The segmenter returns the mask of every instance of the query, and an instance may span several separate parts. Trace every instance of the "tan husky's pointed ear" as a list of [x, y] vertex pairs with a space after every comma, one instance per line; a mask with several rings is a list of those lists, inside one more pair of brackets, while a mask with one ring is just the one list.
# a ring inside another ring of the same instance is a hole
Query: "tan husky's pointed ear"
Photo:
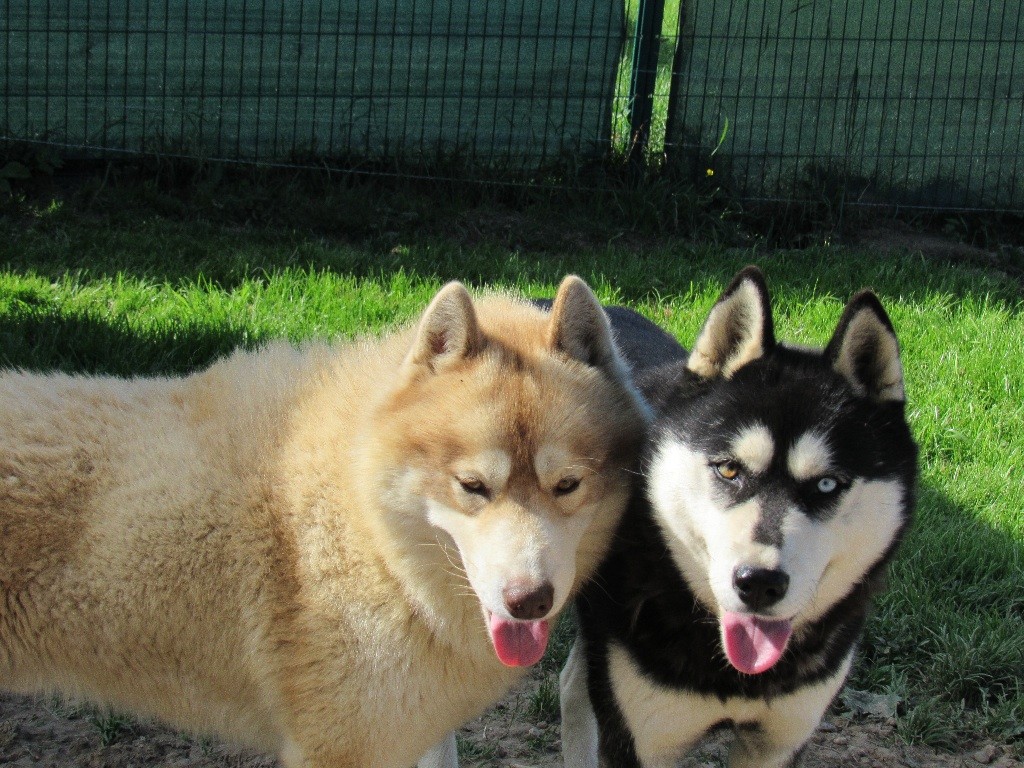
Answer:
[[832, 362], [833, 368], [847, 380], [857, 394], [878, 401], [892, 401], [901, 402], [905, 400], [904, 381], [898, 341], [892, 323], [875, 293], [865, 290], [854, 296], [846, 306], [834, 334], [825, 349], [826, 358]]
[[769, 296], [764, 276], [757, 267], [749, 266], [737, 274], [713, 307], [699, 334], [687, 363], [688, 368], [699, 376], [709, 379], [719, 376], [728, 378], [742, 366], [766, 354], [775, 344], [773, 323]]
[[483, 338], [470, 295], [461, 283], [454, 281], [443, 286], [422, 315], [414, 342], [406, 360], [406, 364], [424, 366], [433, 372], [451, 363], [473, 355], [483, 348]]
[[548, 346], [588, 365], [600, 368], [616, 378], [625, 378], [625, 368], [614, 347], [609, 321], [600, 303], [585, 281], [574, 275], [569, 275], [562, 281], [552, 305], [548, 334]]

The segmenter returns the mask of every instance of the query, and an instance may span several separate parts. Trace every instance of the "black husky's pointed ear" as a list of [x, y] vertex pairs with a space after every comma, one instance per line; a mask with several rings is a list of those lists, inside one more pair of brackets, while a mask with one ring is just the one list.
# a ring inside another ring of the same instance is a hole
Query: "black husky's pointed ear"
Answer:
[[879, 401], [902, 401], [906, 398], [898, 343], [893, 326], [880, 301], [871, 291], [862, 291], [853, 297], [845, 308], [835, 332], [825, 349], [825, 356], [831, 361], [833, 368], [849, 382], [857, 394]]
[[585, 364], [600, 368], [615, 378], [625, 379], [625, 368], [613, 344], [609, 321], [600, 303], [587, 284], [581, 278], [570, 274], [562, 281], [552, 305], [548, 331], [548, 345], [553, 350], [559, 351]]
[[461, 283], [453, 281], [444, 286], [438, 293], [422, 315], [414, 342], [406, 360], [406, 364], [424, 366], [432, 372], [453, 362], [473, 355], [483, 348], [483, 339], [470, 295]]
[[737, 274], [713, 307], [699, 334], [687, 363], [689, 369], [703, 378], [723, 377], [728, 378], [742, 366], [762, 356], [774, 346], [775, 342], [770, 300], [764, 276], [757, 267], [749, 266]]

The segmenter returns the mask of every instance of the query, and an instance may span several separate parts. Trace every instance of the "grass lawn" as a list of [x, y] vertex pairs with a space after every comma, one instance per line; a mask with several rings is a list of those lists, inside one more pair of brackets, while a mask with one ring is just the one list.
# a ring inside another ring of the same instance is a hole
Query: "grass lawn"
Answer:
[[[586, 278], [604, 301], [632, 305], [690, 345], [712, 302], [735, 271], [753, 261], [765, 270], [774, 296], [778, 338], [809, 344], [825, 343], [848, 296], [863, 285], [875, 287], [892, 316], [903, 346], [910, 419], [922, 449], [921, 495], [917, 521], [892, 572], [891, 586], [871, 621], [851, 686], [898, 700], [898, 726], [905, 739], [941, 746], [956, 745], [973, 733], [1008, 742], [1024, 739], [1024, 441], [1020, 437], [1024, 416], [1024, 324], [1021, 282], [990, 266], [830, 247], [780, 251], [688, 245], [678, 240], [586, 238], [576, 247], [530, 242], [528, 232], [499, 238], [466, 236], [486, 213], [453, 214], [448, 232], [415, 224], [353, 237], [301, 225], [247, 224], [128, 205], [77, 210], [58, 205], [26, 209], [0, 219], [0, 362], [6, 366], [134, 375], [177, 374], [197, 369], [237, 345], [253, 346], [268, 338], [345, 337], [382, 329], [415, 316], [443, 282], [457, 277], [478, 288], [514, 289], [532, 296], [550, 296], [566, 271]], [[564, 637], [554, 645], [556, 654], [566, 652]]]

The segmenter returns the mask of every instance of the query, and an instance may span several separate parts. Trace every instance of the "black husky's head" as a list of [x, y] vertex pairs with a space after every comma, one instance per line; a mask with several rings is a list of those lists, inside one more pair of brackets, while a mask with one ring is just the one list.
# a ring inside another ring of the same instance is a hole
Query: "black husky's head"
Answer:
[[904, 416], [904, 385], [897, 341], [891, 322], [874, 293], [861, 292], [848, 303], [825, 349], [796, 349], [775, 342], [768, 292], [761, 272], [749, 267], [735, 278], [711, 311], [680, 378], [664, 392], [648, 467], [650, 500], [676, 560], [697, 596], [720, 619], [723, 642], [730, 662], [743, 672], [758, 673], [772, 667], [781, 655], [793, 631], [818, 618], [891, 557], [913, 507], [917, 452]]

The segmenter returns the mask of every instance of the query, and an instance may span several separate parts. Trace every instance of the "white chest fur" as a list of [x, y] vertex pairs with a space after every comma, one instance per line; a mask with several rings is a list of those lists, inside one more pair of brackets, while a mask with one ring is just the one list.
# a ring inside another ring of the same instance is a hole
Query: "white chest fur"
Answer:
[[713, 726], [724, 721], [757, 727], [739, 740], [730, 757], [730, 766], [783, 766], [816, 728], [822, 715], [846, 678], [852, 659], [852, 652], [834, 675], [816, 684], [804, 686], [789, 694], [771, 699], [732, 697], [726, 699], [664, 687], [645, 676], [622, 646], [613, 645], [609, 650], [609, 672], [618, 705], [632, 733], [638, 756], [644, 765], [650, 767], [671, 766]]

